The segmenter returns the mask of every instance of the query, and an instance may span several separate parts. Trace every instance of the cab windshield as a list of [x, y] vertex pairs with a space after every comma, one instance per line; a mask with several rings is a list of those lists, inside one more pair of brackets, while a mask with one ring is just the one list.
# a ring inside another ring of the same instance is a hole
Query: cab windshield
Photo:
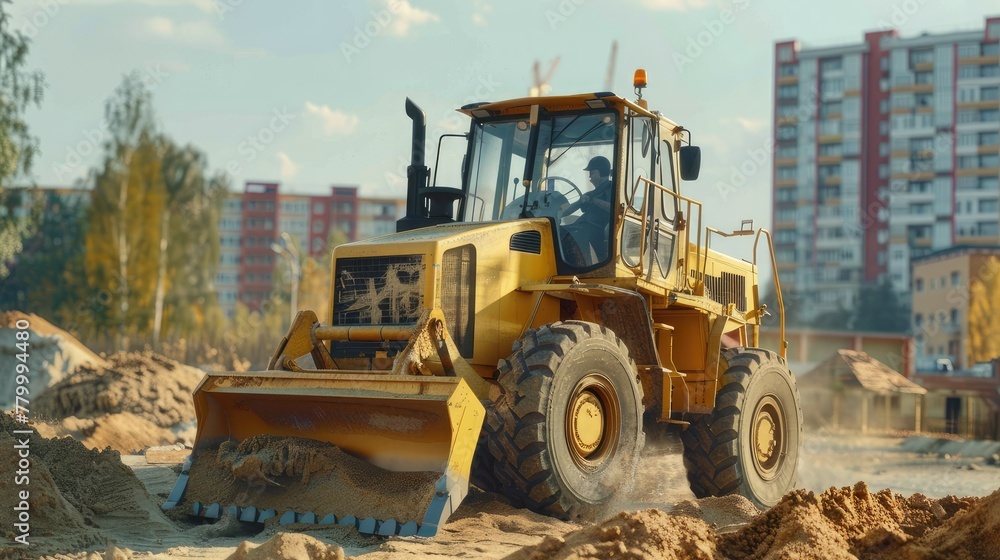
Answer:
[[563, 260], [572, 267], [588, 268], [604, 262], [610, 257], [611, 210], [614, 206], [616, 194], [613, 187], [617, 170], [613, 168], [618, 114], [611, 111], [541, 117], [534, 132], [538, 135], [529, 181], [530, 191], [525, 188], [525, 176], [532, 131], [527, 116], [518, 119], [479, 121], [474, 123], [468, 180], [468, 194], [462, 219], [467, 222], [506, 220], [528, 217], [549, 217], [556, 223], [556, 237]]

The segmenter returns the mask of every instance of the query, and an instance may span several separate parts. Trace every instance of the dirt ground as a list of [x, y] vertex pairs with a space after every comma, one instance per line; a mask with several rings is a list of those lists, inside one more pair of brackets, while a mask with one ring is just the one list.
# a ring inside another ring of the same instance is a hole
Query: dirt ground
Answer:
[[[343, 527], [245, 525], [227, 517], [212, 525], [197, 525], [182, 516], [162, 514], [159, 509], [180, 471], [177, 465], [147, 465], [143, 456], [91, 450], [74, 440], [32, 437], [33, 466], [32, 493], [45, 501], [33, 511], [32, 550], [4, 549], [0, 558], [33, 558], [87, 560], [145, 558], [155, 559], [356, 558], [367, 560], [477, 558], [495, 559], [700, 558], [894, 558], [903, 559], [958, 558], [967, 559], [1000, 558], [1000, 491], [1000, 469], [977, 460], [940, 458], [897, 451], [900, 439], [807, 433], [799, 472], [802, 490], [791, 493], [770, 511], [761, 514], [745, 499], [734, 497], [695, 500], [688, 489], [676, 440], [661, 442], [653, 447], [633, 487], [627, 488], [597, 524], [575, 525], [512, 507], [500, 497], [474, 490], [434, 539], [369, 537]], [[7, 418], [0, 433], [0, 446], [12, 445], [10, 430], [21, 427]], [[6, 475], [0, 481], [0, 499], [9, 504], [11, 486]], [[0, 512], [0, 521], [7, 528], [13, 521], [6, 510]], [[951, 495], [985, 497], [965, 500]]]
[[[181, 473], [180, 464], [150, 464], [141, 450], [157, 445], [192, 442], [194, 409], [190, 396], [204, 374], [150, 352], [122, 353], [48, 377], [55, 382], [32, 402], [33, 434], [29, 436], [31, 484], [17, 483], [18, 454], [0, 453], [0, 524], [6, 540], [0, 558], [63, 560], [195, 559], [200, 560], [312, 559], [316, 560], [474, 559], [750, 559], [849, 558], [902, 560], [945, 559], [1000, 559], [1000, 468], [981, 458], [905, 452], [900, 439], [844, 433], [806, 432], [798, 472], [798, 488], [764, 513], [739, 495], [696, 500], [688, 487], [681, 456], [682, 447], [677, 437], [649, 437], [639, 472], [591, 523], [565, 522], [511, 506], [502, 497], [474, 489], [433, 539], [363, 536], [352, 528], [308, 525], [244, 524], [227, 515], [213, 524], [194, 521], [178, 508], [165, 513], [160, 509]], [[210, 502], [240, 486], [239, 494], [258, 502], [272, 494], [285, 501], [252, 505], [281, 509], [313, 502], [331, 505], [339, 499], [383, 511], [430, 499], [418, 490], [436, 480], [438, 474], [376, 472], [369, 464], [343, 457], [341, 450], [315, 441], [265, 436], [225, 445], [196, 462], [188, 492]], [[25, 444], [24, 426], [3, 413], [0, 417], [0, 447], [16, 449]], [[19, 530], [19, 492], [30, 488], [30, 547], [12, 546]]]

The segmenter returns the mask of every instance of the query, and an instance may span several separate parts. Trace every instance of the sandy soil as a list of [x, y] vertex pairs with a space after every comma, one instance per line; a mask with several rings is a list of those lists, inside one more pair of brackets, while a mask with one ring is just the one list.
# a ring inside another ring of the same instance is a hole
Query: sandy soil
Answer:
[[[142, 457], [90, 450], [72, 439], [48, 440], [34, 435], [32, 493], [48, 497], [33, 517], [33, 541], [40, 545], [22, 557], [60, 559], [136, 558], [169, 559], [340, 558], [339, 553], [368, 560], [419, 558], [566, 558], [685, 558], [986, 558], [1000, 548], [1000, 492], [984, 499], [933, 498], [951, 493], [987, 496], [1000, 485], [1000, 468], [989, 466], [968, 470], [969, 460], [947, 460], [896, 451], [899, 439], [807, 434], [800, 477], [804, 489], [789, 494], [778, 506], [761, 515], [746, 500], [736, 497], [694, 500], [687, 487], [676, 440], [658, 443], [661, 452], [643, 463], [637, 485], [627, 489], [601, 523], [577, 525], [511, 507], [499, 496], [474, 490], [435, 539], [383, 538], [358, 535], [352, 528], [268, 525], [263, 529], [227, 518], [210, 525], [197, 525], [182, 516], [165, 516], [158, 510], [176, 479], [179, 466], [147, 465]], [[898, 494], [856, 481], [868, 477], [909, 491]], [[6, 504], [11, 489], [0, 479], [0, 496]], [[9, 445], [9, 433], [0, 432], [0, 445]]]

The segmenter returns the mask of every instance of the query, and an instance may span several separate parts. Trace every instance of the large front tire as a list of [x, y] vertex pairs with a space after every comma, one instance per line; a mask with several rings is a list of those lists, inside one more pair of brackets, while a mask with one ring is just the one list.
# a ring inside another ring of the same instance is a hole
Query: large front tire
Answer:
[[566, 321], [528, 331], [514, 347], [512, 355], [500, 365], [498, 378], [499, 392], [493, 406], [489, 408], [484, 428], [493, 476], [500, 491], [518, 505], [562, 518], [586, 517], [609, 502], [617, 490], [634, 478], [644, 440], [642, 429], [642, 391], [635, 366], [625, 346], [613, 332], [599, 325], [578, 321]]
[[738, 348], [725, 351], [722, 362], [729, 364], [722, 377], [722, 387], [717, 395], [715, 410], [693, 422], [681, 435], [684, 446], [684, 461], [691, 489], [698, 498], [739, 493], [764, 510], [777, 503], [783, 495], [794, 488], [803, 421], [795, 380], [784, 361], [771, 351]]

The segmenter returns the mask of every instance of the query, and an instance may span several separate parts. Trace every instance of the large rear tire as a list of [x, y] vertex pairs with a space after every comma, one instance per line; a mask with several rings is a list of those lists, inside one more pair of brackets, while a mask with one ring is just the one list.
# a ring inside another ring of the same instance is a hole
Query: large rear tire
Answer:
[[803, 420], [795, 380], [783, 359], [768, 350], [736, 348], [724, 351], [722, 363], [729, 364], [722, 377], [723, 386], [717, 395], [715, 410], [692, 423], [681, 435], [684, 446], [684, 461], [691, 489], [698, 498], [739, 493], [765, 510], [777, 503], [785, 493], [794, 488]]
[[588, 517], [609, 501], [617, 490], [634, 478], [644, 440], [642, 428], [642, 392], [634, 362], [629, 356], [627, 348], [613, 332], [599, 325], [578, 321], [566, 321], [528, 331], [515, 346], [509, 359], [500, 364], [498, 379], [499, 393], [488, 413], [484, 427], [489, 461], [498, 490], [518, 505], [561, 518]]

